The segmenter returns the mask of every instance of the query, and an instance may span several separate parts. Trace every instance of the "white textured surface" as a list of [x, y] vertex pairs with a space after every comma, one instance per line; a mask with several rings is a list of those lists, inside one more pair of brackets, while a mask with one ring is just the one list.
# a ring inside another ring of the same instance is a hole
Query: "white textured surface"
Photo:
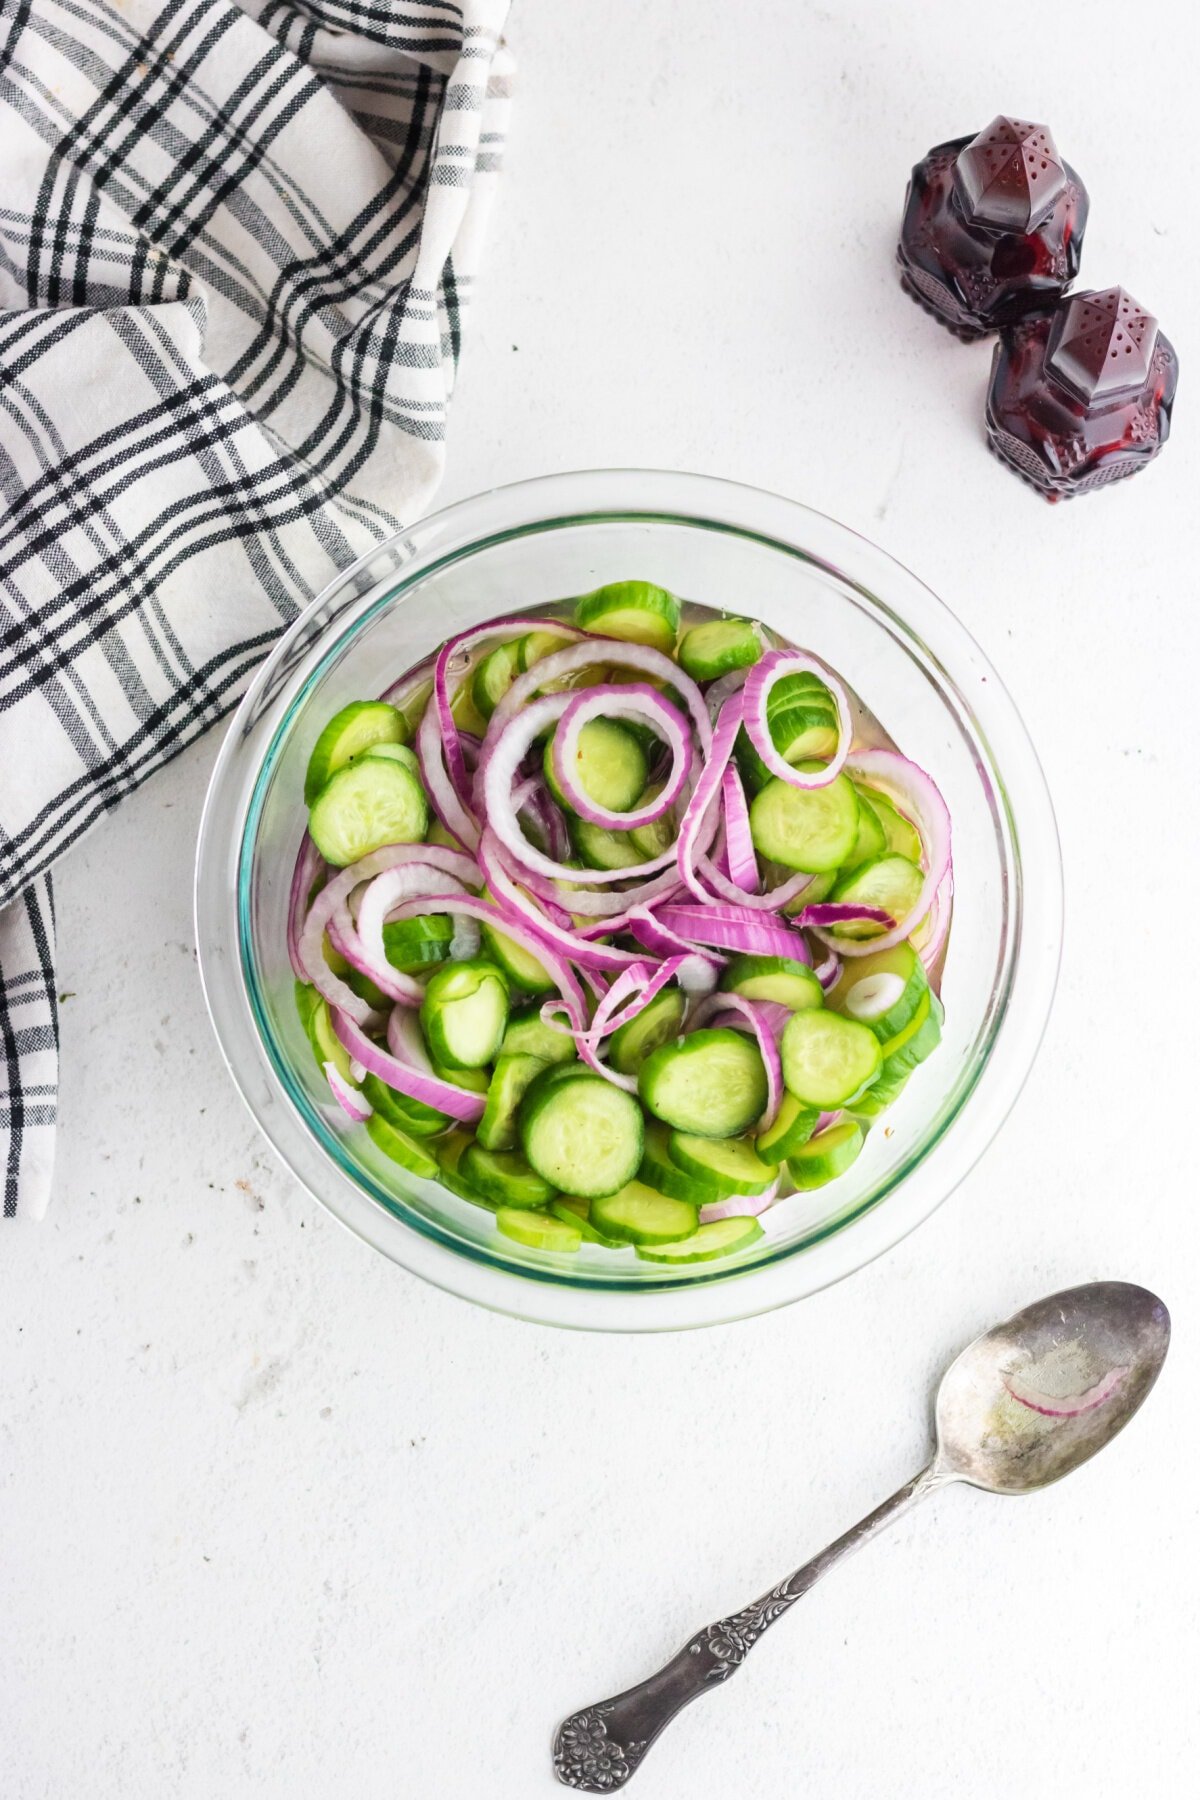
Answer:
[[[840, 6], [676, 0], [572, 8], [519, 0], [514, 35], [521, 67], [513, 149], [455, 413], [447, 498], [545, 470], [610, 462], [690, 466], [786, 491], [855, 525], [915, 568], [956, 608], [1006, 676], [1039, 744], [1060, 812], [1068, 883], [1068, 938], [1058, 1007], [1031, 1085], [980, 1170], [915, 1238], [840, 1289], [763, 1321], [670, 1340], [599, 1340], [519, 1326], [423, 1288], [349, 1239], [273, 1165], [235, 1097], [211, 1040], [195, 975], [190, 913], [192, 840], [215, 741], [186, 757], [76, 853], [59, 878], [64, 1075], [59, 1177], [48, 1222], [0, 1229], [0, 1792], [17, 1800], [211, 1800], [211, 1796], [549, 1800], [548, 1733], [562, 1712], [647, 1673], [698, 1624], [748, 1599], [898, 1484], [924, 1456], [927, 1384], [948, 1354], [978, 1329], [1051, 1286], [1111, 1273], [1157, 1286], [1176, 1312], [1176, 1345], [1159, 1391], [1119, 1445], [1068, 1483], [1020, 1506], [956, 1491], [916, 1514], [805, 1600], [728, 1689], [685, 1714], [637, 1778], [639, 1800], [751, 1795], [770, 1800], [978, 1799], [1191, 1792], [1197, 1754], [1194, 1631], [1197, 1254], [1194, 1138], [1200, 962], [1163, 948], [1192, 930], [1197, 895], [1195, 410], [1194, 13], [1181, 5], [1023, 4], [966, 14], [956, 0]], [[1094, 196], [1083, 273], [1091, 286], [1120, 280], [1159, 313], [1186, 365], [1176, 441], [1148, 476], [1068, 507], [1046, 508], [982, 450], [979, 417], [989, 350], [959, 346], [899, 294], [888, 259], [907, 166], [926, 146], [1004, 110], [1049, 120]]]

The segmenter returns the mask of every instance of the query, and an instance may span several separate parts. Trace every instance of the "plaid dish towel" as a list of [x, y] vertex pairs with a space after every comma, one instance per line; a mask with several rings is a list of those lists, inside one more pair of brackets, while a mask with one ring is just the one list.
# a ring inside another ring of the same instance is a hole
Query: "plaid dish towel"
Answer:
[[0, 1191], [4, 1215], [44, 1210], [52, 1168], [58, 1057], [51, 863], [146, 777], [228, 711], [271, 641], [334, 573], [423, 511], [441, 474], [446, 411], [487, 200], [499, 165], [510, 67], [499, 39], [509, 0], [4, 0], [0, 13], [0, 918]]

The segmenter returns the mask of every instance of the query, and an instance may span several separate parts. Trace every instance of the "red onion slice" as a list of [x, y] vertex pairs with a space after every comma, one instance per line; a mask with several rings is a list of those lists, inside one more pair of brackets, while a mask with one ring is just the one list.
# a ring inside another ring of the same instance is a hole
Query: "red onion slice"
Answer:
[[696, 870], [697, 858], [709, 848], [719, 823], [718, 805], [723, 779], [742, 720], [742, 696], [736, 693], [727, 700], [721, 711], [702, 770], [681, 819], [676, 849], [676, 861], [681, 879], [701, 903], [711, 898], [701, 883]]
[[[841, 924], [859, 922], [880, 924], [889, 930], [896, 924], [891, 915], [883, 909], [863, 904], [844, 902], [819, 902], [804, 908], [797, 917], [796, 924], [802, 928], [828, 928]], [[877, 947], [879, 939], [866, 940]]]
[[822, 962], [815, 966], [814, 973], [823, 989], [827, 991], [835, 985], [840, 975], [842, 965], [840, 958], [834, 950], [830, 949]]
[[729, 878], [738, 889], [747, 893], [754, 893], [760, 885], [760, 874], [751, 832], [748, 810], [741, 778], [731, 759], [722, 775], [722, 792], [725, 828], [725, 841]]
[[374, 1042], [355, 1022], [339, 1009], [332, 1014], [335, 1032], [347, 1051], [368, 1071], [395, 1089], [462, 1122], [475, 1122], [482, 1116], [486, 1103], [485, 1096], [471, 1092], [418, 1069], [408, 1062], [399, 1060]]
[[596, 664], [633, 668], [648, 676], [668, 683], [681, 698], [692, 719], [702, 754], [707, 752], [712, 737], [708, 714], [700, 689], [672, 658], [650, 647], [614, 639], [588, 636], [564, 651], [553, 653], [517, 678], [494, 710], [485, 741], [485, 751], [547, 681], [562, 679]]
[[711, 904], [706, 907], [671, 903], [656, 908], [656, 915], [661, 925], [693, 945], [701, 945], [739, 954], [774, 955], [805, 963], [811, 962], [807, 945], [795, 929], [750, 909], [727, 904]]
[[[409, 1006], [421, 1006], [425, 996], [423, 984], [393, 968], [387, 959], [383, 927], [389, 915], [401, 902], [418, 897], [451, 897], [467, 892], [465, 884], [454, 876], [430, 864], [414, 864], [383, 872], [369, 883], [359, 907], [356, 929], [358, 949], [367, 974], [389, 998]], [[456, 951], [459, 958], [476, 954], [480, 942], [477, 925], [470, 938], [461, 942]]]
[[703, 1224], [731, 1217], [756, 1217], [766, 1212], [777, 1199], [780, 1184], [778, 1178], [762, 1193], [756, 1196], [734, 1195], [724, 1200], [708, 1203], [700, 1208], [699, 1222]]
[[286, 933], [288, 955], [294, 973], [302, 982], [309, 979], [306, 967], [300, 955], [300, 941], [311, 892], [318, 876], [325, 867], [324, 861], [306, 829], [295, 864], [289, 896]]
[[[880, 749], [864, 749], [853, 752], [844, 760], [847, 773], [861, 775], [869, 785], [881, 788], [887, 798], [894, 798], [920, 834], [925, 877], [918, 898], [909, 914], [881, 935], [865, 939], [838, 938], [831, 941], [843, 958], [871, 955], [906, 940], [931, 908], [935, 897], [949, 871], [951, 856], [951, 826], [948, 810], [937, 786], [924, 770], [897, 752]], [[824, 942], [831, 943], [823, 930], [818, 931]]]
[[437, 710], [432, 700], [427, 704], [417, 732], [415, 745], [424, 785], [435, 813], [443, 826], [468, 850], [475, 850], [480, 833], [478, 824], [459, 796], [446, 768], [444, 743]]
[[[510, 876], [489, 826], [480, 844], [479, 857], [486, 885], [505, 920], [532, 934], [536, 943], [554, 950], [576, 964], [596, 970], [620, 970], [637, 961], [636, 955], [608, 945], [594, 944], [582, 939], [571, 930], [560, 926], [538, 909], [537, 905]], [[532, 953], [541, 956], [541, 950], [534, 949]], [[502, 929], [511, 930], [507, 922]]]
[[364, 1123], [371, 1116], [373, 1109], [357, 1089], [346, 1080], [332, 1061], [325, 1061], [322, 1066], [333, 1096], [341, 1108], [354, 1123]]
[[[825, 666], [808, 655], [784, 651], [771, 651], [749, 670], [742, 696], [746, 730], [761, 760], [773, 775], [793, 786], [810, 789], [828, 785], [846, 763], [852, 740], [853, 724], [846, 693], [836, 678]], [[838, 716], [838, 741], [833, 757], [820, 770], [807, 774], [787, 763], [776, 747], [770, 732], [767, 713], [769, 694], [780, 679], [797, 673], [815, 673], [828, 688], [834, 700]]]
[[458, 729], [453, 717], [449, 685], [450, 664], [457, 658], [461, 673], [465, 675], [472, 651], [480, 644], [494, 637], [508, 638], [537, 630], [573, 641], [580, 636], [578, 628], [556, 620], [514, 616], [458, 634], [443, 644], [435, 659], [433, 700], [450, 779], [464, 808], [469, 811], [471, 803], [471, 785]]
[[918, 953], [926, 970], [932, 969], [938, 960], [948, 933], [952, 914], [954, 889], [953, 866], [952, 862], [947, 865], [946, 873], [934, 896], [934, 900], [926, 921], [928, 935], [918, 948]]
[[[668, 699], [648, 683], [604, 684], [573, 694], [559, 721], [550, 749], [555, 781], [575, 813], [590, 824], [610, 830], [627, 831], [651, 823], [664, 816], [679, 799], [692, 768], [693, 754], [687, 719]], [[588, 722], [599, 717], [646, 723], [671, 754], [671, 766], [661, 791], [649, 804], [622, 813], [597, 804], [581, 787], [577, 778], [580, 733]]]

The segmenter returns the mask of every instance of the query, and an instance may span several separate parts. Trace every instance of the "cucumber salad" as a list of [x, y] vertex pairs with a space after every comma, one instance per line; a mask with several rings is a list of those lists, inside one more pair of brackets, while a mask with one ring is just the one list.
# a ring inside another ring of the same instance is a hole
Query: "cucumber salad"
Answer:
[[765, 1210], [837, 1179], [855, 1162], [868, 1132], [942, 1037], [938, 981], [951, 916], [950, 816], [932, 778], [892, 747], [833, 670], [753, 622], [687, 605], [651, 582], [624, 581], [530, 616], [509, 616], [455, 637], [381, 697], [347, 704], [320, 732], [304, 780], [309, 822], [292, 879], [287, 936], [302, 1021], [335, 1100], [391, 1162], [493, 1212], [499, 1233], [537, 1251], [576, 1252], [584, 1242], [676, 1267], [740, 1253], [762, 1237]]

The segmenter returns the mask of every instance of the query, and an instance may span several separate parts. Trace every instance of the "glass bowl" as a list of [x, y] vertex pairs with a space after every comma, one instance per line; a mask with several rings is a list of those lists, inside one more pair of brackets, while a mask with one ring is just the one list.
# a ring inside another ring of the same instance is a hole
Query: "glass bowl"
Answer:
[[[1053, 811], [1036, 755], [1004, 687], [966, 630], [912, 574], [850, 530], [790, 500], [703, 476], [634, 471], [565, 474], [495, 490], [447, 509], [381, 545], [319, 595], [266, 660], [242, 701], [216, 763], [200, 831], [196, 893], [197, 944], [210, 1015], [233, 1078], [265, 1136], [302, 1184], [353, 1232], [412, 1272], [477, 1303], [548, 1324], [619, 1330], [680, 1328], [731, 1320], [795, 1301], [863, 1266], [924, 1220], [972, 1167], [1011, 1106], [1032, 1063], [1051, 1005], [1061, 942], [1061, 869]], [[942, 988], [946, 1016], [943, 1041], [874, 1129], [852, 1170], [822, 1190], [784, 1200], [764, 1216], [765, 1237], [739, 1258], [675, 1270], [587, 1244], [574, 1256], [531, 1251], [498, 1235], [490, 1213], [394, 1165], [334, 1105], [297, 1016], [284, 932], [290, 876], [306, 817], [302, 799], [304, 768], [320, 727], [348, 700], [375, 695], [454, 633], [516, 609], [561, 599], [631, 575], [660, 583], [689, 600], [754, 616], [838, 669], [906, 754], [935, 775], [953, 816], [956, 896]]]

